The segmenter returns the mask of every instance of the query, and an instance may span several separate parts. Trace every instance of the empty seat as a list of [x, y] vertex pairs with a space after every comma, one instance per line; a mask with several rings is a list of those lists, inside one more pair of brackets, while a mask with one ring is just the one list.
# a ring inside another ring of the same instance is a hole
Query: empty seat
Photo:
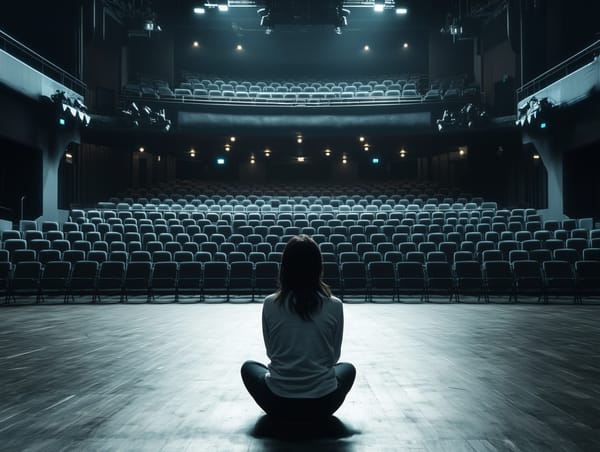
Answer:
[[63, 302], [66, 302], [68, 293], [68, 280], [70, 275], [71, 267], [70, 262], [60, 261], [51, 261], [44, 265], [39, 284], [39, 301], [42, 302], [48, 297], [53, 296], [63, 296]]
[[201, 262], [196, 261], [192, 262], [180, 262], [177, 277], [177, 286], [176, 301], [180, 301], [180, 296], [192, 296], [197, 295], [199, 300], [201, 299], [202, 291], [203, 265]]
[[396, 280], [394, 263], [389, 261], [375, 261], [367, 263], [367, 267], [369, 280], [370, 299], [373, 301], [373, 295], [392, 295], [392, 302], [394, 302], [396, 297]]
[[96, 300], [101, 303], [101, 296], [105, 295], [110, 296], [119, 296], [119, 300], [121, 300], [122, 294], [122, 285], [125, 272], [125, 263], [120, 261], [105, 261], [100, 264], [100, 267], [96, 281]]
[[518, 296], [520, 295], [537, 296], [539, 301], [545, 298], [545, 287], [540, 265], [537, 261], [531, 260], [518, 260], [512, 263], [515, 283], [515, 301], [518, 301]]

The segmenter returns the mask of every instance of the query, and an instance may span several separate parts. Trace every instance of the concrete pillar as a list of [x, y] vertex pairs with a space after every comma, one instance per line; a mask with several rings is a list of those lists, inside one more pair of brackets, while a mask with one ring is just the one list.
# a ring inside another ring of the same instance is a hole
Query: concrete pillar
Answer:
[[564, 217], [564, 202], [563, 155], [567, 148], [565, 139], [559, 139], [551, 134], [534, 134], [524, 131], [523, 138], [523, 144], [532, 144], [536, 149], [547, 171], [547, 188], [548, 206], [546, 210], [541, 210], [544, 220], [562, 220]]
[[78, 129], [58, 129], [50, 136], [48, 144], [43, 150], [42, 157], [42, 216], [38, 219], [41, 221], [65, 221], [69, 212], [59, 210], [58, 201], [59, 166], [67, 148], [70, 143], [80, 143], [80, 133]]

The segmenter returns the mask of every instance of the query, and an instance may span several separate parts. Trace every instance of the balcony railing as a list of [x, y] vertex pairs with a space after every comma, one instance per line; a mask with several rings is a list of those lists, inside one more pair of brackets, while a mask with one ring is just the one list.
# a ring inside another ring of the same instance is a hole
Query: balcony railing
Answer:
[[85, 97], [87, 88], [86, 84], [29, 48], [4, 32], [0, 30], [0, 48], [17, 59], [46, 76], [60, 83], [67, 88]]
[[535, 78], [518, 89], [516, 93], [517, 103], [522, 100], [534, 94], [544, 88], [592, 62], [600, 55], [600, 40], [599, 40], [552, 68]]

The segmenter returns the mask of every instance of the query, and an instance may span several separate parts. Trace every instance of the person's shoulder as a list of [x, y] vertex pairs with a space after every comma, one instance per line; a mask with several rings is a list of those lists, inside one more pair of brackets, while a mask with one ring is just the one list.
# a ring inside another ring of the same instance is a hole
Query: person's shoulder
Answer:
[[273, 305], [278, 295], [277, 293], [272, 293], [264, 298], [263, 303], [263, 305]]
[[332, 295], [325, 301], [334, 309], [342, 309], [343, 307], [343, 302], [337, 297]]

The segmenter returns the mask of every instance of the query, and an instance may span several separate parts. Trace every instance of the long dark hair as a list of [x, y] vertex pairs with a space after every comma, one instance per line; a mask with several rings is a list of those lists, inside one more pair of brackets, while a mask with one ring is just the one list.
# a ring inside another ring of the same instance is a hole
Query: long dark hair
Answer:
[[322, 296], [331, 297], [331, 292], [328, 286], [321, 280], [323, 267], [321, 253], [318, 245], [313, 239], [305, 235], [291, 237], [285, 247], [282, 256], [279, 278], [280, 287], [276, 295], [276, 301], [282, 305], [288, 300], [289, 308], [304, 320], [310, 320], [311, 316], [322, 308]]

